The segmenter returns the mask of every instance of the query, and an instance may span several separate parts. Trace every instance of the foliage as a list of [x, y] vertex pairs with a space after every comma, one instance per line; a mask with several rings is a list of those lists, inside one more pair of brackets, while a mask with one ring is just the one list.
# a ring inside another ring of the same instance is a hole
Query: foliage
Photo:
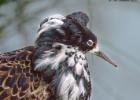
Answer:
[[[29, 31], [30, 30], [26, 29], [26, 25], [27, 25], [35, 20], [36, 20], [37, 17], [42, 13], [46, 12], [46, 10], [50, 10], [53, 6], [57, 5], [62, 1], [60, 0], [60, 2], [57, 2], [57, 0], [52, 0], [48, 2], [47, 0], [46, 1], [42, 0], [39, 1], [42, 2], [42, 1], [47, 4], [45, 5], [44, 5], [38, 9], [38, 8], [34, 11], [29, 14], [27, 9], [28, 9], [32, 6], [30, 5], [40, 2], [37, 0], [0, 0], [0, 8], [3, 8], [8, 7], [12, 12], [12, 16], [8, 16], [11, 14], [7, 14], [7, 9], [6, 11], [5, 9], [6, 12], [0, 12], [0, 20], [3, 20], [1, 21], [0, 22], [0, 38], [4, 38], [4, 37], [6, 30], [7, 29], [12, 26], [14, 26], [15, 27], [14, 32], [16, 31], [18, 33], [12, 33], [15, 34], [19, 34], [23, 39], [24, 37], [24, 41], [25, 43], [23, 44], [28, 44], [26, 43], [30, 42], [30, 39], [28, 39]], [[9, 5], [10, 3], [10, 7]]]
[[14, 1], [17, 1], [15, 0], [0, 0], [0, 6], [1, 6], [7, 3]]

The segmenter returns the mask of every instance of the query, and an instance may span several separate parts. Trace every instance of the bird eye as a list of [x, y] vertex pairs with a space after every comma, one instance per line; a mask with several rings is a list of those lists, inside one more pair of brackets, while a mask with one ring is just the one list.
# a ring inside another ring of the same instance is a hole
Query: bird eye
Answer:
[[87, 43], [88, 46], [93, 46], [94, 42], [92, 40], [88, 40]]

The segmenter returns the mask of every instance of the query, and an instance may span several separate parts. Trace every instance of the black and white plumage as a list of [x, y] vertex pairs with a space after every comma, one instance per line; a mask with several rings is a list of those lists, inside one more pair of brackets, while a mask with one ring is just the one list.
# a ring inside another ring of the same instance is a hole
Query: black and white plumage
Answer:
[[[66, 16], [58, 15], [52, 16], [48, 18], [41, 22], [40, 27], [38, 31], [38, 36], [35, 42], [35, 46], [27, 47], [22, 49], [7, 53], [1, 54], [0, 57], [0, 98], [10, 100], [8, 99], [15, 98], [12, 100], [28, 100], [26, 99], [33, 100], [90, 100], [91, 89], [91, 85], [90, 74], [88, 68], [87, 60], [85, 56], [86, 52], [92, 52], [96, 55], [101, 57], [110, 63], [116, 66], [112, 61], [101, 52], [99, 50], [97, 43], [97, 38], [86, 26], [89, 20], [87, 15], [82, 12], [76, 12]], [[8, 74], [12, 71], [17, 73]], [[11, 85], [6, 86], [10, 83]], [[18, 70], [21, 69], [21, 72]]]

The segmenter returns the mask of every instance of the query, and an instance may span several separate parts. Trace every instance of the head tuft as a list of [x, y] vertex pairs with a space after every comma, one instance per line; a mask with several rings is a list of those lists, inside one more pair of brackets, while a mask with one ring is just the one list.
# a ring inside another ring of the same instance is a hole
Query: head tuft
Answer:
[[88, 15], [82, 12], [74, 12], [74, 13], [67, 15], [66, 18], [70, 19], [77, 20], [77, 22], [78, 22], [82, 25], [86, 26], [89, 21], [89, 17], [87, 16]]
[[54, 14], [56, 15], [52, 15], [46, 18], [40, 23], [40, 27], [38, 31], [38, 33], [39, 35], [44, 32], [53, 28], [60, 28], [61, 24], [62, 26], [64, 22], [62, 21], [66, 18], [62, 15], [60, 14]]

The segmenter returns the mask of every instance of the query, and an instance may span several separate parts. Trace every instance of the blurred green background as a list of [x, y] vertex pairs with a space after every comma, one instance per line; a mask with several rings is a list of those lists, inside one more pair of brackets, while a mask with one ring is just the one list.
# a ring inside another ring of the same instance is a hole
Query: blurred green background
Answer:
[[140, 6], [140, 0], [0, 0], [0, 52], [4, 52], [14, 50], [29, 45], [33, 45], [36, 37], [40, 22], [46, 17], [50, 15], [58, 13], [66, 15], [75, 11], [82, 11], [88, 14], [90, 18], [89, 26], [92, 31], [97, 35], [99, 44], [101, 49], [115, 61], [119, 66], [118, 68], [113, 68], [113, 66], [107, 63], [101, 59], [91, 54], [87, 54], [90, 69], [91, 73], [93, 87], [92, 88], [92, 100], [140, 100], [140, 58], [139, 54], [140, 48]]

